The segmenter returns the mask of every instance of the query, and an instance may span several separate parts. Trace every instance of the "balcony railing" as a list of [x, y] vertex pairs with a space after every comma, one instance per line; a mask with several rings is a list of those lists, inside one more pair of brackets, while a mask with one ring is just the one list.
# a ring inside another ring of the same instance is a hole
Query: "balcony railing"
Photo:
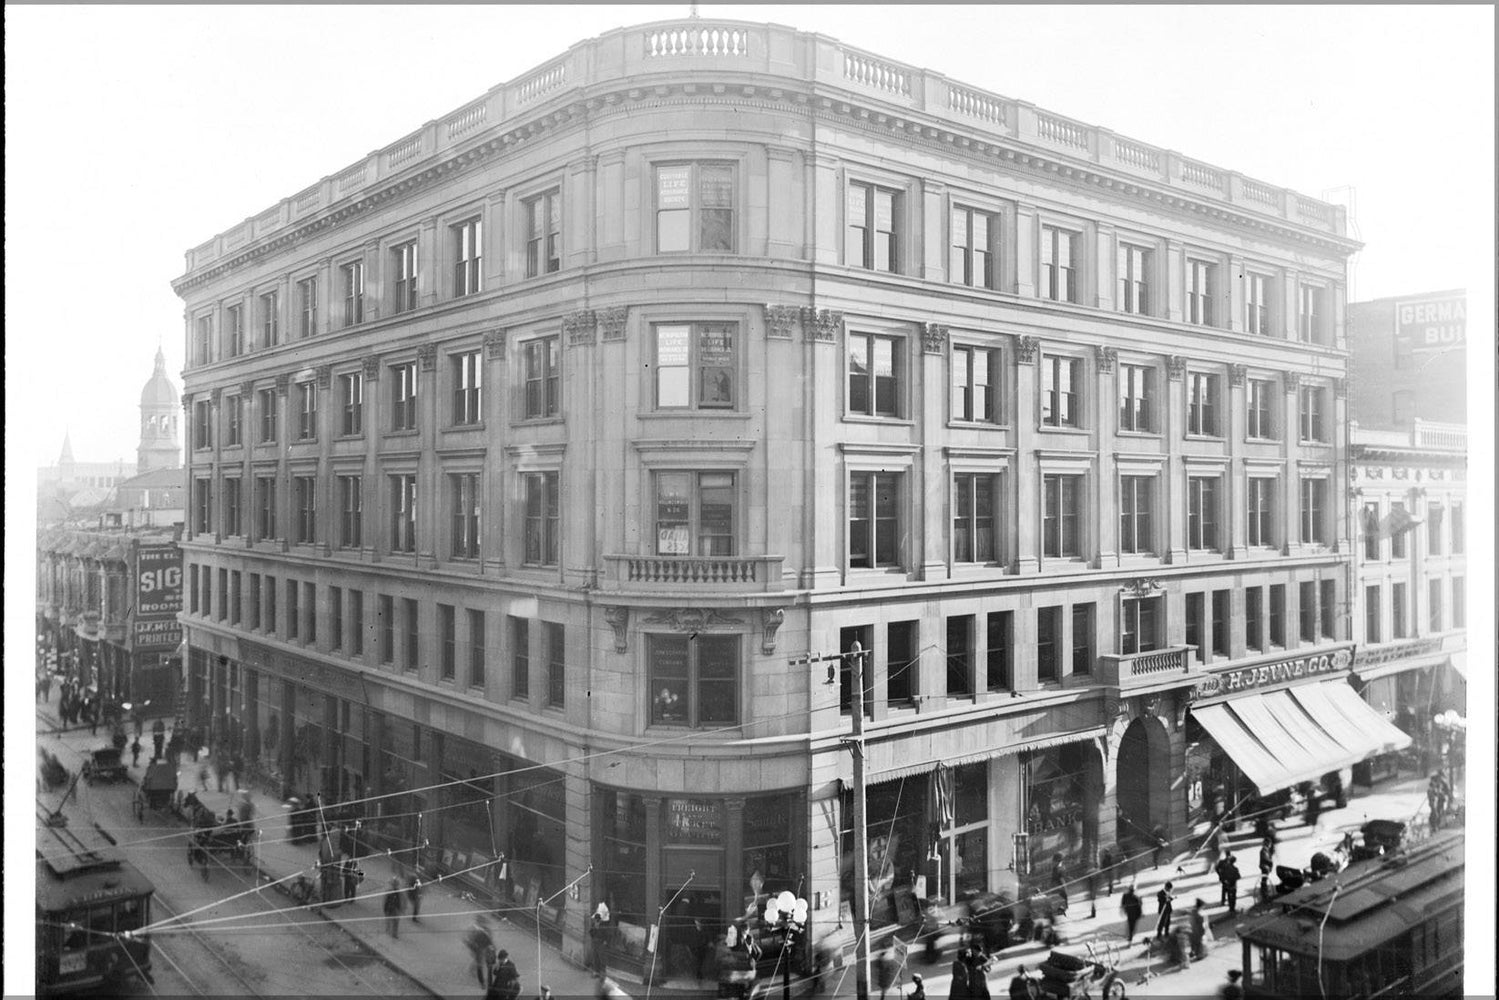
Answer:
[[1157, 681], [1173, 674], [1185, 674], [1191, 670], [1191, 662], [1189, 656], [1194, 647], [1183, 645], [1125, 655], [1104, 654], [1099, 657], [1102, 667], [1101, 678], [1105, 684], [1122, 687]]
[[614, 584], [627, 589], [653, 589], [702, 588], [737, 591], [765, 591], [782, 589], [781, 569], [784, 556], [711, 557], [606, 555], [604, 559], [608, 568], [608, 578]]

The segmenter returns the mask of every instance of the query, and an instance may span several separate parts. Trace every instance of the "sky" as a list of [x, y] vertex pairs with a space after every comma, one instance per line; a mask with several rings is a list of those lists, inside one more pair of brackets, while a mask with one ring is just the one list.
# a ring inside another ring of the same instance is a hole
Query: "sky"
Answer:
[[[621, 26], [685, 17], [688, 4], [599, 6], [431, 6], [7, 5], [5, 12], [5, 302], [7, 534], [24, 539], [30, 526], [33, 469], [55, 462], [66, 430], [78, 461], [134, 460], [139, 394], [159, 343], [179, 384], [184, 353], [183, 307], [169, 285], [184, 269], [184, 252], [584, 40]], [[777, 23], [830, 36], [845, 43], [1270, 183], [1351, 205], [1354, 234], [1366, 243], [1351, 266], [1351, 300], [1463, 287], [1469, 294], [1470, 426], [1491, 435], [1494, 369], [1494, 10], [1490, 5], [914, 6], [700, 4], [701, 16]], [[29, 593], [7, 586], [7, 635], [29, 629]], [[31, 546], [7, 545], [7, 581], [29, 579]], [[1469, 480], [1492, 482], [1492, 438], [1473, 448]], [[1492, 507], [1474, 510], [1474, 552], [1492, 551]], [[1492, 504], [1491, 490], [1478, 490], [1477, 504]]]

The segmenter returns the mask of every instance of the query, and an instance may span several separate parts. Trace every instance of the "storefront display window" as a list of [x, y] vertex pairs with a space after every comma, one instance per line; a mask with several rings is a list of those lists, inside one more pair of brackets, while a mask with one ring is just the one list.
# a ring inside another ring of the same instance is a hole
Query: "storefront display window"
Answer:
[[[534, 768], [510, 774], [506, 810], [513, 882], [523, 890], [526, 905], [534, 905], [537, 899], [551, 896], [566, 883], [563, 867], [566, 839], [565, 779], [563, 773], [545, 768]], [[523, 761], [511, 761], [512, 766], [527, 767]]]
[[647, 810], [644, 798], [636, 794], [605, 789], [599, 793], [599, 810], [603, 848], [603, 897], [616, 921], [642, 928], [650, 923], [645, 900], [645, 883], [647, 840]]
[[442, 740], [441, 781], [444, 786], [440, 795], [443, 846], [472, 851], [496, 853], [496, 838], [491, 822], [491, 807], [495, 792], [495, 780], [492, 776], [497, 769], [492, 752], [487, 748], [467, 740], [449, 736]]
[[748, 798], [743, 813], [743, 860], [741, 885], [750, 885], [752, 877], [758, 871], [763, 882], [762, 893], [772, 895], [784, 890], [796, 890], [791, 860], [791, 795]]
[[1037, 753], [1030, 760], [1027, 790], [1026, 828], [1029, 835], [1032, 872], [1048, 871], [1052, 856], [1058, 854], [1075, 861], [1085, 854], [1084, 829], [1086, 810], [1086, 779], [1083, 747], [1079, 744], [1070, 744]]
[[[868, 869], [871, 886], [869, 902], [871, 924], [876, 927], [896, 923], [906, 923], [914, 910], [915, 879], [927, 870], [925, 856], [929, 843], [924, 825], [924, 802], [927, 795], [928, 775], [915, 775], [868, 786], [866, 811], [869, 847]], [[852, 829], [848, 819], [852, 813], [851, 793], [845, 793], [842, 802], [845, 829], [842, 870], [844, 898], [852, 898]]]

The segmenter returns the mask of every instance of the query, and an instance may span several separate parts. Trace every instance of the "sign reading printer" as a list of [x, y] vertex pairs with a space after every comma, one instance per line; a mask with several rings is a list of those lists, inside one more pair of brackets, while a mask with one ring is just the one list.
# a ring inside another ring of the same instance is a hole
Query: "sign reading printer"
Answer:
[[1351, 665], [1352, 655], [1349, 649], [1334, 650], [1257, 666], [1218, 673], [1197, 685], [1198, 696], [1208, 697], [1235, 693], [1297, 679], [1346, 669]]

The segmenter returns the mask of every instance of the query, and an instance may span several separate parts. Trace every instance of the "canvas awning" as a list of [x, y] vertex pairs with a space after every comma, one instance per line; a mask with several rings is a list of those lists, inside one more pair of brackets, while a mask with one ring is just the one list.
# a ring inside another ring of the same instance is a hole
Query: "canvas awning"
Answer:
[[1468, 676], [1466, 666], [1466, 652], [1456, 652], [1451, 654], [1448, 661], [1450, 666], [1466, 681]]
[[1358, 753], [1357, 761], [1404, 749], [1412, 744], [1412, 739], [1363, 701], [1354, 689], [1339, 681], [1294, 687], [1288, 690], [1314, 720], [1348, 750]]

